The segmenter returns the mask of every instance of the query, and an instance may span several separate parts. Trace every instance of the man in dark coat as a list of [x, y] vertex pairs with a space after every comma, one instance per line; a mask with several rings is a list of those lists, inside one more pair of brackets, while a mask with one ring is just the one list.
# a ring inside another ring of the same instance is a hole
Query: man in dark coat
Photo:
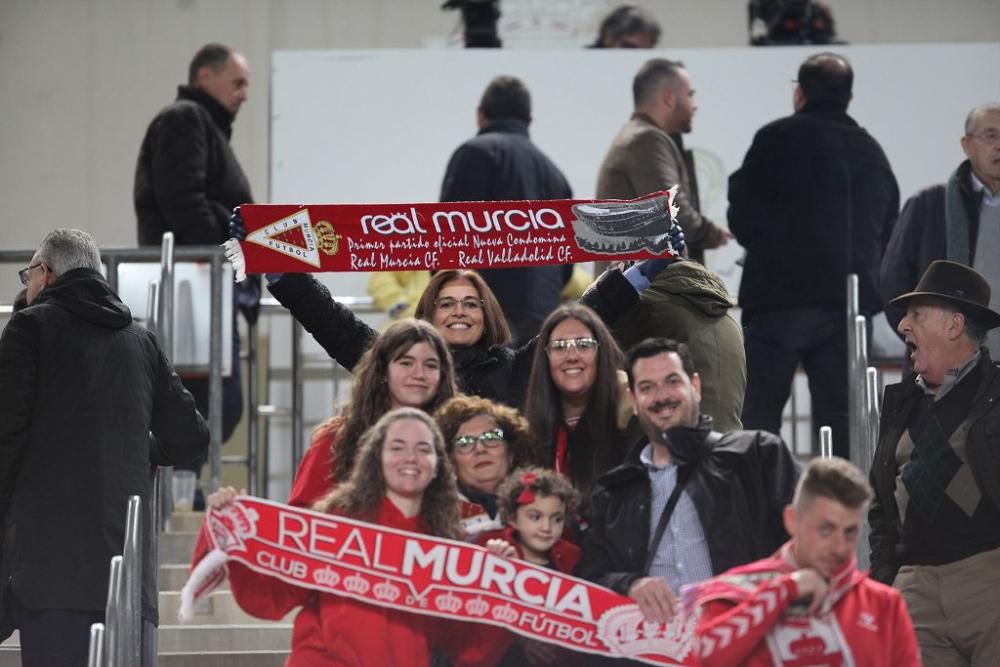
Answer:
[[602, 476], [592, 499], [590, 525], [584, 537], [583, 556], [577, 574], [635, 599], [645, 617], [652, 622], [666, 622], [674, 615], [681, 586], [702, 581], [735, 566], [769, 555], [788, 539], [781, 515], [792, 499], [800, 470], [782, 439], [764, 431], [713, 432], [711, 419], [700, 414], [701, 381], [686, 345], [662, 338], [646, 339], [628, 351], [626, 363], [630, 394], [645, 437], [634, 445], [623, 464]]
[[[490, 82], [481, 99], [477, 112], [479, 132], [477, 136], [465, 142], [452, 154], [445, 173], [440, 198], [441, 202], [572, 199], [572, 191], [562, 171], [530, 141], [528, 129], [532, 119], [530, 93], [521, 81], [513, 77], [500, 76]], [[496, 295], [514, 335], [514, 348], [520, 347], [537, 334], [543, 320], [560, 304], [560, 293], [572, 274], [572, 264], [506, 269], [487, 269], [478, 271]]]
[[[176, 100], [160, 111], [149, 125], [141, 146], [135, 172], [134, 195], [139, 245], [160, 245], [164, 232], [173, 232], [177, 245], [219, 245], [228, 239], [228, 221], [234, 207], [253, 202], [249, 183], [230, 145], [233, 121], [247, 97], [250, 80], [249, 65], [243, 55], [222, 44], [208, 44], [197, 52], [189, 65], [188, 84], [179, 86]], [[222, 441], [227, 441], [241, 418], [243, 404], [239, 357], [240, 342], [234, 316], [233, 325], [232, 374], [223, 378]], [[234, 286], [234, 302], [252, 324], [256, 319], [260, 293], [259, 279], [252, 279]], [[194, 396], [203, 415], [209, 415], [208, 379], [185, 377], [184, 384]]]
[[981, 275], [963, 264], [938, 259], [927, 269], [914, 290], [895, 298], [892, 305], [907, 309], [897, 329], [904, 336], [914, 372], [884, 390], [879, 439], [870, 472], [875, 497], [869, 512], [872, 578], [900, 589], [912, 618], [925, 665], [1000, 665], [1000, 492], [1000, 370], [983, 344], [987, 331], [1000, 326], [1000, 313], [990, 308], [991, 287]]
[[[99, 251], [90, 236], [78, 230], [59, 229], [48, 234], [20, 277], [27, 287], [27, 307], [13, 315], [0, 338], [0, 517], [3, 527], [0, 618], [7, 612], [20, 633], [22, 665], [86, 665], [90, 624], [103, 621], [111, 558], [123, 552], [127, 500], [134, 494], [142, 497], [144, 563], [150, 563], [151, 493], [153, 466], [197, 462], [206, 450], [209, 432], [192, 399], [172, 370], [152, 333], [133, 322], [130, 312], [101, 275]], [[144, 565], [142, 616], [148, 622], [157, 623], [155, 571]]]
[[[945, 259], [962, 263], [974, 268], [985, 277], [993, 289], [991, 307], [1000, 310], [1000, 221], [1000, 103], [977, 106], [967, 114], [961, 145], [968, 159], [960, 164], [945, 183], [925, 188], [907, 200], [903, 206], [882, 260], [880, 275], [880, 288], [889, 324], [895, 329], [905, 313], [905, 309], [888, 303], [910, 289], [935, 259]], [[1000, 359], [1000, 337], [991, 337], [985, 342], [993, 358]]]
[[847, 375], [846, 277], [853, 273], [859, 276], [860, 312], [869, 317], [882, 310], [878, 287], [878, 267], [899, 207], [898, 185], [880, 145], [846, 113], [852, 95], [853, 71], [845, 58], [826, 52], [807, 58], [800, 67], [794, 95], [795, 114], [768, 124], [758, 131], [740, 169], [729, 178], [729, 227], [747, 252], [739, 294], [746, 340], [747, 388], [743, 411], [743, 427], [780, 432], [782, 416], [796, 369], [801, 362], [809, 378], [814, 433], [824, 424], [833, 428], [834, 454], [849, 459]]

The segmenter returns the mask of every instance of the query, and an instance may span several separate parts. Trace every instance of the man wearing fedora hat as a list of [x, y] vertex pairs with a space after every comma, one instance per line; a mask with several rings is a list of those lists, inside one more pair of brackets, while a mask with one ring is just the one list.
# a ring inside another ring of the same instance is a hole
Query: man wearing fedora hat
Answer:
[[872, 577], [900, 589], [911, 614], [925, 665], [1000, 665], [1000, 409], [1000, 370], [983, 346], [988, 330], [1000, 326], [1000, 313], [989, 308], [991, 288], [984, 278], [971, 267], [942, 259], [931, 263], [915, 289], [891, 301], [907, 310], [897, 329], [905, 340], [914, 372], [884, 391], [880, 436], [870, 475], [876, 496], [869, 513]]

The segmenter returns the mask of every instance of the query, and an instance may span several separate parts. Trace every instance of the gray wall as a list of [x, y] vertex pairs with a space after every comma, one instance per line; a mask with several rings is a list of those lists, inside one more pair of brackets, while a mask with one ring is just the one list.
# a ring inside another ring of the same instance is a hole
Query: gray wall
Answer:
[[[132, 245], [135, 241], [131, 196], [134, 161], [146, 124], [160, 107], [172, 99], [194, 51], [206, 41], [229, 42], [246, 52], [254, 72], [251, 97], [236, 122], [233, 143], [259, 201], [267, 200], [269, 56], [274, 49], [317, 48], [409, 48], [456, 42], [456, 13], [439, 11], [440, 0], [0, 0], [0, 249], [35, 247], [47, 228], [73, 225], [92, 231], [101, 245]], [[841, 36], [856, 44], [873, 43], [992, 41], [1000, 34], [1000, 0], [830, 0]], [[661, 46], [682, 48], [744, 45], [746, 30], [745, 2], [741, 0], [647, 0], [641, 3], [659, 16], [665, 28]], [[598, 16], [615, 2], [608, 0], [501, 0], [507, 22], [537, 15], [569, 31], [562, 42], [590, 40]], [[9, 278], [0, 280], [2, 295], [14, 287]], [[517, 33], [509, 35], [508, 44], [517, 42]]]

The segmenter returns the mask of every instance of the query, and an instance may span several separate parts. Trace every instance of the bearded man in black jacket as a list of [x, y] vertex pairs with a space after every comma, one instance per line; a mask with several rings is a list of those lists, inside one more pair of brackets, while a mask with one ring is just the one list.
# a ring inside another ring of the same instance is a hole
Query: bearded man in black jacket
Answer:
[[90, 236], [78, 230], [58, 229], [47, 235], [20, 277], [27, 288], [27, 306], [13, 315], [0, 336], [0, 521], [3, 543], [0, 573], [0, 640], [10, 634], [11, 626], [19, 628], [23, 666], [84, 665], [87, 661], [90, 624], [103, 621], [111, 557], [123, 553], [127, 501], [133, 495], [141, 496], [144, 513], [142, 611], [146, 633], [157, 620], [155, 572], [152, 566], [149, 534], [153, 466], [196, 463], [205, 453], [209, 437], [207, 426], [161, 350], [154, 335], [134, 322], [130, 312], [102, 277], [99, 251]]
[[623, 464], [601, 476], [591, 501], [591, 521], [583, 542], [583, 557], [576, 574], [635, 599], [647, 621], [665, 623], [676, 614], [681, 586], [701, 582], [732, 567], [774, 553], [787, 539], [781, 513], [792, 500], [800, 469], [782, 439], [764, 431], [714, 432], [711, 418], [700, 413], [701, 383], [686, 344], [663, 338], [650, 338], [629, 349], [625, 365], [629, 378], [629, 394], [645, 436], [632, 447]]

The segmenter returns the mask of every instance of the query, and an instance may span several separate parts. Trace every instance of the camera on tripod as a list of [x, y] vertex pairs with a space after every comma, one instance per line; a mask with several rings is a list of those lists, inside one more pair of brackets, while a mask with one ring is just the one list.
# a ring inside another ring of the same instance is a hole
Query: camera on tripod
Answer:
[[497, 23], [501, 13], [499, 7], [499, 0], [448, 0], [442, 4], [441, 9], [445, 10], [460, 9], [464, 26], [464, 40], [466, 48], [500, 48], [502, 45], [498, 35]]
[[841, 44], [845, 42], [837, 39], [832, 14], [828, 6], [813, 0], [749, 0], [749, 22], [750, 44], [756, 46], [818, 44]]

